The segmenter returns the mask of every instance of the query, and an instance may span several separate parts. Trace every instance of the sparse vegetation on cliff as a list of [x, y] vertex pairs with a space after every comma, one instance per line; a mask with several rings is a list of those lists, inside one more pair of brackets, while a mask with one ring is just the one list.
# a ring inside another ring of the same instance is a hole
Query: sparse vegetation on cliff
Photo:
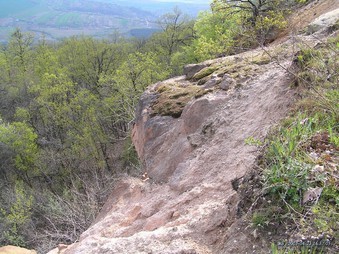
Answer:
[[[339, 64], [338, 66], [339, 36], [320, 42], [316, 48], [310, 48], [305, 45], [295, 56], [292, 73], [295, 77], [295, 84], [302, 98], [296, 105], [291, 115], [282, 122], [280, 126], [273, 130], [265, 142], [265, 152], [259, 166], [262, 170], [261, 174], [262, 189], [256, 204], [257, 208], [253, 212], [252, 225], [264, 234], [268, 231], [275, 232], [281, 237], [285, 234], [286, 239], [276, 241], [278, 246], [273, 247], [273, 253], [300, 253], [304, 251], [310, 251], [314, 253], [325, 253], [335, 251], [336, 240], [339, 236], [339, 193], [338, 189], [339, 135], [339, 110], [338, 105], [339, 97], [338, 82]], [[319, 242], [317, 246], [303, 246], [303, 244]], [[288, 241], [301, 244], [289, 245]]]

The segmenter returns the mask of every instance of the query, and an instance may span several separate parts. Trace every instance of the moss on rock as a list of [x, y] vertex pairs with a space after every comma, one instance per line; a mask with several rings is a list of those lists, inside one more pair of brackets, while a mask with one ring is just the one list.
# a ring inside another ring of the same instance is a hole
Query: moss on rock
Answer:
[[207, 67], [201, 70], [194, 75], [192, 79], [195, 81], [197, 81], [203, 78], [208, 76], [214, 72], [218, 69], [216, 66], [209, 66], [211, 67]]
[[153, 115], [171, 116], [175, 118], [180, 117], [183, 110], [187, 103], [194, 98], [198, 98], [212, 91], [213, 90], [206, 90], [194, 85], [183, 86], [175, 83], [169, 84], [163, 84], [159, 86], [156, 90], [159, 94], [158, 98], [152, 106], [153, 111]]
[[273, 61], [272, 60], [270, 56], [265, 53], [264, 53], [257, 55], [252, 58], [251, 61], [252, 64], [263, 65], [268, 64]]

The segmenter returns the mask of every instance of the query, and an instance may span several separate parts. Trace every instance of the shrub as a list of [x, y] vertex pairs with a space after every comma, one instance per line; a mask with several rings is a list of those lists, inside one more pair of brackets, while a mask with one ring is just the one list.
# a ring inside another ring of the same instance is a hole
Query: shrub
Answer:
[[33, 204], [33, 196], [27, 193], [23, 181], [16, 181], [14, 193], [13, 202], [9, 207], [0, 207], [0, 211], [3, 223], [4, 223], [3, 235], [3, 239], [0, 241], [4, 244], [8, 244], [20, 246], [26, 246], [25, 235], [24, 231], [27, 231], [28, 225], [30, 223], [31, 219]]

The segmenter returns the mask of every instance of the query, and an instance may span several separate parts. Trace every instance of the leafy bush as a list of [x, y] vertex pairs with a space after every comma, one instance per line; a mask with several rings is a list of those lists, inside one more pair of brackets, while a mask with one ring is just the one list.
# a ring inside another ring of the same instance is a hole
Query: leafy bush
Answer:
[[2, 240], [0, 236], [0, 241], [4, 244], [8, 244], [20, 246], [26, 246], [25, 232], [27, 228], [27, 224], [29, 224], [31, 220], [33, 204], [34, 199], [32, 195], [28, 194], [22, 181], [16, 181], [14, 193], [13, 202], [8, 209], [0, 207], [0, 218], [3, 222], [4, 225], [2, 229]]

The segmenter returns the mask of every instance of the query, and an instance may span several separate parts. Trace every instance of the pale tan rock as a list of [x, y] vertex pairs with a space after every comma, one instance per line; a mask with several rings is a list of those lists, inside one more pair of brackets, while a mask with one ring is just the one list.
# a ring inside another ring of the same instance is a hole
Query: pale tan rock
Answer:
[[59, 254], [59, 250], [60, 249], [56, 248], [52, 250], [47, 253], [48, 254]]
[[325, 29], [336, 24], [336, 23], [339, 19], [339, 8], [337, 8], [330, 12], [324, 14], [319, 17], [315, 20], [307, 27], [308, 31], [306, 31], [310, 34], [312, 34], [319, 31], [323, 29]]
[[66, 252], [67, 248], [69, 248], [74, 244], [69, 245], [63, 244], [62, 243], [58, 245], [58, 247], [48, 252], [47, 254], [64, 254]]
[[0, 247], [0, 254], [36, 254], [38, 253], [34, 250], [30, 250], [23, 248], [15, 246], [9, 245], [7, 246]]

